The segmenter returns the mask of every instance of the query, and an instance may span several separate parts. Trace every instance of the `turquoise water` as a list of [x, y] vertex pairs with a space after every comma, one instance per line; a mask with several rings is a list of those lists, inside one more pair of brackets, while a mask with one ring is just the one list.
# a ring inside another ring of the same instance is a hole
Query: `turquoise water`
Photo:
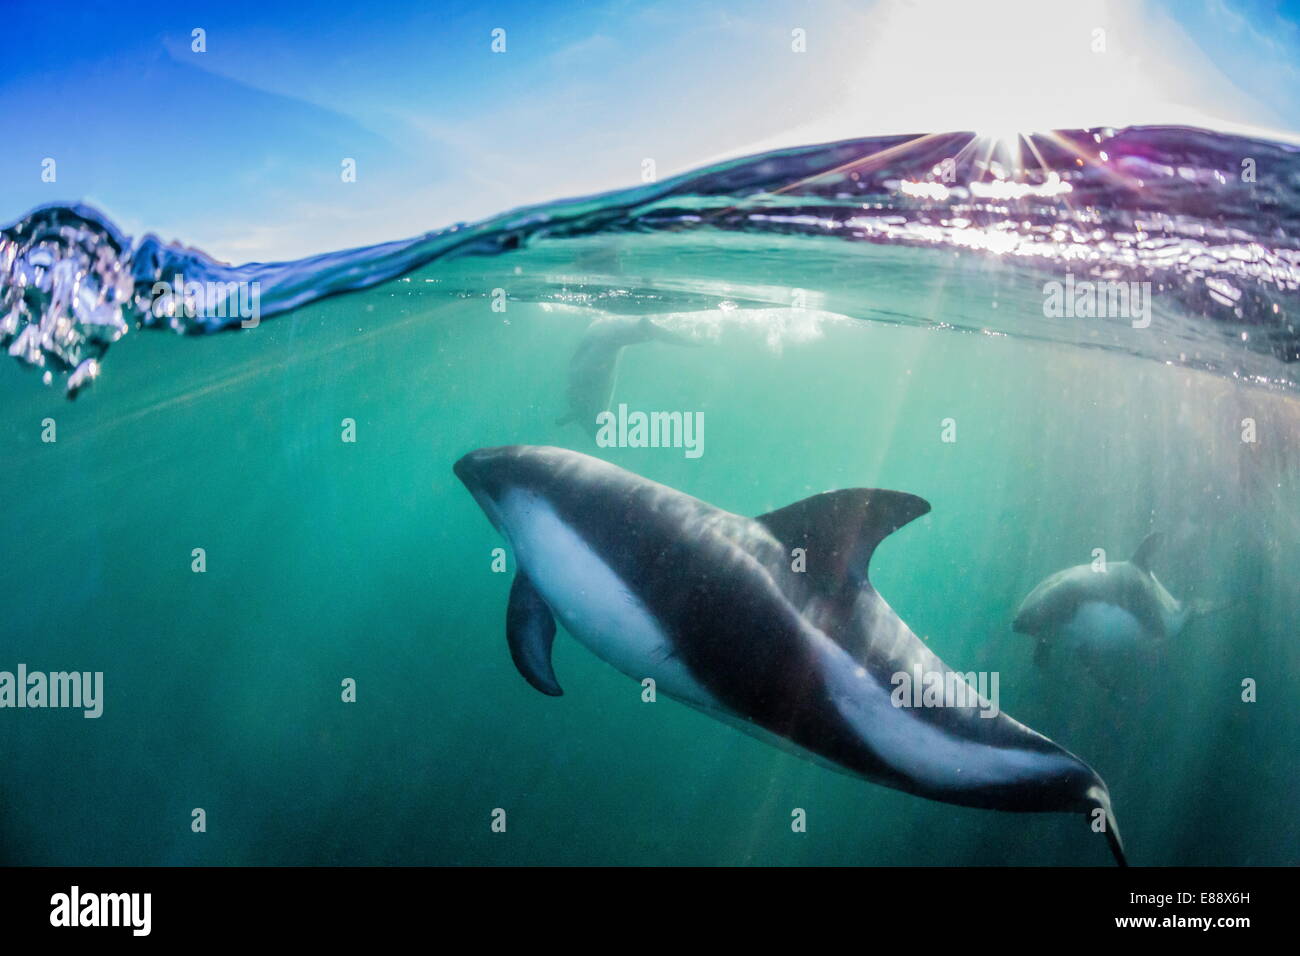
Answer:
[[[450, 469], [470, 449], [512, 443], [561, 445], [598, 456], [731, 511], [754, 516], [831, 487], [890, 487], [926, 497], [934, 511], [886, 540], [871, 563], [874, 586], [949, 665], [1001, 674], [1001, 708], [1086, 759], [1107, 781], [1135, 865], [1300, 863], [1297, 620], [1300, 616], [1300, 404], [1283, 361], [1243, 350], [1248, 376], [1171, 355], [1209, 337], [1193, 324], [1159, 332], [1182, 305], [1157, 305], [1159, 345], [1145, 346], [1125, 323], [1043, 318], [1042, 276], [1001, 260], [893, 243], [852, 244], [826, 237], [698, 230], [543, 237], [493, 255], [432, 261], [401, 278], [287, 310], [254, 330], [193, 338], [135, 333], [114, 349], [99, 383], [73, 403], [14, 363], [0, 370], [0, 425], [9, 494], [0, 518], [8, 596], [0, 668], [104, 671], [105, 712], [0, 710], [0, 860], [28, 864], [1109, 864], [1109, 856], [1074, 815], [998, 813], [939, 804], [830, 773], [665, 698], [644, 704], [640, 687], [560, 632], [554, 652], [563, 698], [541, 696], [514, 671], [503, 637], [510, 574], [493, 573], [492, 550], [504, 544]], [[1032, 642], [1009, 628], [1019, 602], [1039, 580], [1102, 549], [1122, 561], [1153, 528], [1171, 537], [1154, 568], [1176, 598], [1234, 601], [1225, 610], [1193, 622], [1149, 669], [1103, 684], [1068, 659], [1034, 665]], [[702, 411], [707, 425], [701, 458], [668, 448], [598, 448], [579, 426], [560, 425], [569, 357], [594, 318], [642, 314], [701, 343], [692, 349], [651, 342], [626, 349], [614, 399], [637, 409]], [[807, 833], [791, 832], [792, 809], [807, 810]], [[1258, 703], [1241, 701], [1243, 679], [1258, 681]], [[493, 809], [507, 810], [507, 832], [491, 831]], [[191, 831], [192, 809], [206, 810], [207, 832]], [[191, 571], [193, 548], [206, 549], [206, 572]], [[341, 701], [343, 679], [356, 680], [356, 703]], [[55, 419], [58, 441], [42, 442], [43, 420]], [[1242, 441], [1244, 418], [1254, 419], [1258, 441]]]

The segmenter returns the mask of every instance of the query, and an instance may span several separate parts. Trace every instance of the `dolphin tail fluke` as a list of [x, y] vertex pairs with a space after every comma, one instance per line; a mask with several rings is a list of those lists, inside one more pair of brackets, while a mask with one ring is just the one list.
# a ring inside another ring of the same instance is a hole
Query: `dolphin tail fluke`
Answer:
[[696, 340], [672, 331], [652, 321], [649, 316], [641, 317], [639, 325], [641, 333], [646, 341], [656, 341], [685, 346], [695, 346], [699, 344]]
[[1106, 834], [1109, 845], [1118, 867], [1128, 867], [1127, 860], [1114, 818], [1113, 814], [1107, 811], [1107, 827]]
[[1202, 617], [1212, 615], [1231, 608], [1241, 603], [1241, 599], [1221, 599], [1193, 598], [1182, 602], [1178, 613], [1175, 618], [1171, 634], [1178, 634], [1193, 621]]
[[1188, 607], [1191, 617], [1194, 618], [1211, 615], [1231, 608], [1241, 603], [1240, 599], [1229, 598], [1223, 599], [1196, 598], [1188, 601]]
[[1104, 814], [1103, 831], [1117, 865], [1121, 867], [1128, 866], [1121, 836], [1112, 808], [1109, 792], [1099, 780], [1096, 784], [1088, 789], [1087, 796], [1092, 802], [1089, 811], [1088, 818], [1090, 825], [1094, 825], [1096, 809], [1102, 810]]

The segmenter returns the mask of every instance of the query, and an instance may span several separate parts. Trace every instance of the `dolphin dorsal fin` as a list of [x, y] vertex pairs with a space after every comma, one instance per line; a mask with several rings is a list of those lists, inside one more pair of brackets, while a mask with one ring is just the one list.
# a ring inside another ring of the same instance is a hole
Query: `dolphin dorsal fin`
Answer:
[[835, 593], [846, 584], [859, 588], [868, 584], [868, 566], [875, 549], [884, 538], [904, 525], [930, 511], [931, 505], [919, 496], [891, 490], [858, 488], [833, 491], [812, 496], [756, 518], [788, 549], [804, 548], [810, 583], [824, 593]]
[[1150, 572], [1151, 560], [1163, 542], [1164, 536], [1161, 532], [1152, 532], [1143, 540], [1130, 560], [1131, 564], [1146, 572]]

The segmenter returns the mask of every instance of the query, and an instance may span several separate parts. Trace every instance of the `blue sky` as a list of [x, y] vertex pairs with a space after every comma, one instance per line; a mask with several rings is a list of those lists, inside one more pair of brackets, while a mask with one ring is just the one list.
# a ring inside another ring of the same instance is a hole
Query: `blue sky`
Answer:
[[[717, 158], [777, 146], [885, 132], [1181, 121], [1294, 136], [1300, 128], [1300, 0], [897, 0], [560, 2], [423, 2], [282, 4], [273, 2], [51, 4], [21, 0], [7, 9], [0, 98], [0, 220], [8, 221], [44, 202], [81, 200], [101, 207], [131, 235], [152, 231], [234, 261], [283, 258], [397, 238], [527, 203], [636, 184], [648, 157], [663, 177]], [[48, 156], [58, 163], [55, 183], [41, 181], [41, 163]], [[357, 160], [357, 182], [341, 182], [343, 158]], [[492, 29], [506, 30], [506, 53], [491, 52]], [[191, 30], [206, 30], [207, 51], [191, 51]], [[806, 53], [792, 50], [794, 29], [806, 31]], [[1095, 29], [1105, 29], [1105, 51], [1092, 50]]]

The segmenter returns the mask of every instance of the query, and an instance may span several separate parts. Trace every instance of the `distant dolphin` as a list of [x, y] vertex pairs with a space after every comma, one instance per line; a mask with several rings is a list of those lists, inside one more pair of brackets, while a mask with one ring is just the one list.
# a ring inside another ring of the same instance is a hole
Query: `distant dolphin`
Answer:
[[652, 322], [649, 317], [633, 318], [609, 318], [598, 320], [588, 328], [570, 360], [567, 393], [569, 412], [556, 423], [578, 422], [595, 438], [598, 428], [596, 420], [598, 414], [608, 409], [613, 395], [619, 360], [625, 347], [651, 341], [658, 341], [681, 345], [696, 345], [693, 340], [670, 331]]
[[1150, 570], [1150, 563], [1164, 536], [1155, 532], [1146, 538], [1129, 561], [1108, 563], [1102, 571], [1087, 563], [1059, 571], [1040, 582], [1022, 602], [1013, 622], [1013, 630], [1038, 638], [1034, 661], [1044, 664], [1053, 645], [1079, 654], [1088, 662], [1099, 663], [1108, 658], [1113, 660], [1152, 659], [1166, 639], [1178, 635], [1193, 616], [1218, 610], [1225, 604], [1196, 601], [1182, 603], [1173, 597]]
[[[507, 641], [516, 666], [531, 685], [549, 696], [562, 694], [550, 662], [557, 620], [592, 652], [635, 680], [654, 679], [657, 690], [797, 754], [869, 781], [947, 803], [1000, 810], [1079, 812], [1102, 824], [1116, 861], [1125, 862], [1107, 786], [1083, 761], [986, 703], [917, 638], [870, 584], [867, 573], [872, 552], [887, 535], [931, 509], [920, 497], [890, 490], [852, 489], [820, 494], [754, 519], [738, 516], [592, 457], [559, 448], [512, 446], [471, 451], [453, 469], [513, 549], [517, 567], [507, 610]], [[947, 688], [932, 706], [898, 706], [891, 693], [902, 674], [939, 676]], [[802, 549], [806, 571], [792, 568], [793, 549]]]

